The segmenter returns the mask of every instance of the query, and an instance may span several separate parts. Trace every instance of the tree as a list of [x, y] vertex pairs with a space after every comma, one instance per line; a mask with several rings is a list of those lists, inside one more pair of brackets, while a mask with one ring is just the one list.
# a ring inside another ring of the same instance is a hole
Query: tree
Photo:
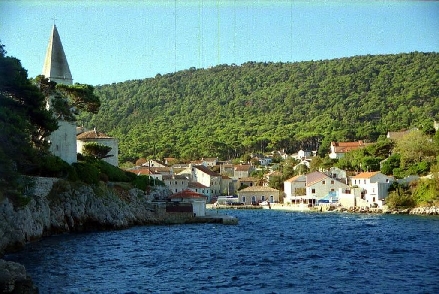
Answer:
[[422, 133], [422, 131], [417, 130], [413, 130], [401, 138], [396, 141], [394, 152], [400, 154], [401, 168], [407, 168], [411, 165], [414, 165], [422, 161], [433, 162], [435, 158], [439, 152], [439, 146], [432, 141], [429, 136]]
[[5, 155], [14, 161], [19, 165], [27, 161], [35, 161], [34, 150], [46, 151], [48, 146], [44, 139], [52, 132], [58, 128], [57, 123], [53, 116], [52, 112], [46, 109], [45, 98], [39, 89], [31, 83], [27, 76], [27, 72], [21, 65], [20, 61], [13, 57], [6, 57], [3, 45], [1, 45], [0, 56], [0, 121], [1, 125], [0, 140], [1, 147]]
[[386, 175], [393, 175], [393, 170], [400, 167], [400, 155], [398, 154], [393, 154], [390, 156], [383, 162], [380, 170], [381, 172], [382, 173]]
[[95, 114], [99, 111], [100, 105], [100, 100], [94, 93], [94, 87], [90, 85], [82, 84], [69, 85], [57, 84], [56, 82], [50, 81], [42, 75], [36, 76], [35, 83], [46, 97], [46, 99], [50, 99], [51, 106], [57, 116], [61, 116], [63, 120], [71, 121], [75, 121], [79, 111], [89, 112]]
[[106, 158], [113, 156], [114, 155], [108, 155], [108, 154], [112, 149], [111, 147], [94, 142], [90, 142], [83, 145], [83, 149], [82, 151], [85, 155], [92, 156], [97, 159], [101, 159]]

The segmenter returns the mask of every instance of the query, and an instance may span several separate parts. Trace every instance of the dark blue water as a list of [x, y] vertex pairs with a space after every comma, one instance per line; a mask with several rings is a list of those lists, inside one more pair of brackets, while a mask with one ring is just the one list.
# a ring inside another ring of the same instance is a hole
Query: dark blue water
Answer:
[[439, 293], [439, 218], [414, 216], [331, 214], [285, 212], [269, 210], [232, 210], [220, 212], [239, 217], [239, 225], [206, 224], [138, 227], [126, 230], [51, 237], [30, 245], [19, 254], [7, 256], [7, 259], [23, 263], [42, 293], [281, 293]]

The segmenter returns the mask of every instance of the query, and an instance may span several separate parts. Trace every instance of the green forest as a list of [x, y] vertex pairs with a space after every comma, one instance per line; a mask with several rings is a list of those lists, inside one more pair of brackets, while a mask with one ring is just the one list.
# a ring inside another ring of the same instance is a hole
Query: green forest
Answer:
[[363, 140], [367, 142], [374, 142], [389, 131], [398, 131], [416, 127], [427, 132], [433, 128], [433, 120], [439, 120], [439, 53], [412, 53], [389, 55], [359, 56], [329, 60], [288, 63], [248, 62], [241, 65], [220, 65], [206, 69], [190, 69], [142, 80], [134, 80], [95, 87], [95, 94], [100, 98], [101, 106], [98, 114], [84, 113], [79, 117], [78, 123], [90, 128], [94, 127], [118, 139], [120, 152], [120, 162], [133, 161], [141, 157], [150, 158], [172, 157], [188, 160], [204, 157], [218, 157], [223, 160], [239, 157], [250, 152], [264, 152], [283, 149], [288, 153], [296, 152], [300, 149], [318, 150], [321, 157], [327, 153], [331, 141]]

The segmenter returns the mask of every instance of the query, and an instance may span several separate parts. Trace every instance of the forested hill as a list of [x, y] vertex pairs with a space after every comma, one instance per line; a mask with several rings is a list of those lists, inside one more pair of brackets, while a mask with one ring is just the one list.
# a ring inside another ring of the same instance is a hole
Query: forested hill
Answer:
[[289, 63], [262, 63], [250, 62], [240, 65], [221, 65], [207, 69], [190, 69], [149, 79], [129, 81], [96, 87], [95, 94], [100, 97], [102, 105], [97, 115], [81, 117], [79, 123], [96, 128], [118, 138], [122, 161], [151, 156], [189, 159], [218, 156], [221, 160], [240, 155], [246, 152], [285, 149], [290, 152], [296, 151], [300, 148], [327, 148], [332, 140], [374, 140], [390, 131], [396, 131], [412, 127], [431, 128], [434, 119], [439, 119], [439, 53], [415, 53], [393, 55], [361, 56], [330, 60]]

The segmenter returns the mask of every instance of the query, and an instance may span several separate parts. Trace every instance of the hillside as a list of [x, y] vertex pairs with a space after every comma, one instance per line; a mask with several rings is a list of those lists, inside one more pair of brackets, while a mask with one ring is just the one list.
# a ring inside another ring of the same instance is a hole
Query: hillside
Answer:
[[101, 107], [98, 115], [82, 115], [79, 122], [88, 127], [96, 127], [100, 130], [118, 138], [122, 162], [148, 156], [190, 159], [206, 156], [224, 159], [242, 155], [246, 152], [282, 149], [292, 152], [300, 148], [316, 148], [325, 153], [331, 140], [374, 140], [388, 132], [415, 127], [425, 128], [431, 127], [434, 119], [439, 119], [439, 53], [415, 53], [393, 55], [361, 56], [330, 60], [289, 63], [262, 63], [250, 62], [240, 65], [221, 65], [207, 69], [191, 69], [143, 80], [135, 80], [96, 87], [95, 93], [101, 100]]

